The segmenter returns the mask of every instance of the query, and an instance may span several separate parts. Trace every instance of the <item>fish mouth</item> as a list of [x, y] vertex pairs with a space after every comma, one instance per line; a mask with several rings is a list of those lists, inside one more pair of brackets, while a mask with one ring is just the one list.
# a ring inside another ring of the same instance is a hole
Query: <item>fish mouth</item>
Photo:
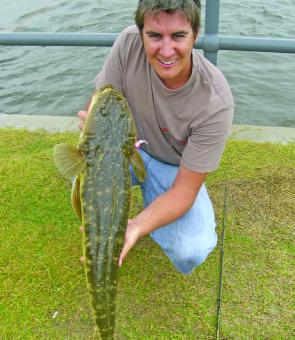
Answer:
[[121, 98], [122, 96], [121, 92], [118, 91], [113, 85], [109, 84], [104, 86], [100, 89], [100, 95], [104, 95], [108, 93], [111, 93]]
[[90, 111], [93, 104], [93, 103], [97, 103], [101, 98], [107, 96], [109, 94], [113, 94], [111, 93], [117, 92], [112, 85], [109, 84], [102, 87], [98, 90], [96, 91], [92, 97], [92, 100], [90, 105], [89, 110]]
[[111, 85], [106, 85], [106, 86], [102, 88], [101, 93], [101, 95], [104, 95], [108, 93], [109, 92], [113, 92], [114, 90], [113, 86]]

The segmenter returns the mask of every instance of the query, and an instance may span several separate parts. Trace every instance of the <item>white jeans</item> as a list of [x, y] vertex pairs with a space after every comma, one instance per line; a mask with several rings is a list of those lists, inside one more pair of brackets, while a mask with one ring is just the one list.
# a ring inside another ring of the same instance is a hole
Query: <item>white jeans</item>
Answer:
[[[217, 243], [217, 235], [215, 229], [215, 221], [213, 208], [204, 183], [200, 189], [196, 199], [193, 205], [188, 212], [175, 221], [154, 231], [150, 234], [154, 241], [158, 243], [177, 269], [184, 274], [189, 274], [198, 266], [205, 261], [208, 255], [215, 247]], [[145, 208], [156, 198], [172, 186], [178, 170], [178, 166], [163, 163], [155, 159], [141, 149], [139, 151], [145, 164], [147, 176], [143, 183], [139, 183], [131, 167], [132, 185], [140, 185], [144, 201]]]

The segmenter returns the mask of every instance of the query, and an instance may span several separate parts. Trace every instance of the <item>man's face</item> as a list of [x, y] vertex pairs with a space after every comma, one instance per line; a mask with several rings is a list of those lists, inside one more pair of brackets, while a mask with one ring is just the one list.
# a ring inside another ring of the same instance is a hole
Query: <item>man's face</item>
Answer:
[[149, 62], [165, 86], [170, 89], [177, 89], [183, 86], [188, 80], [191, 74], [192, 67], [191, 54], [196, 37], [189, 22], [187, 20], [184, 14], [180, 12], [176, 12], [169, 14], [162, 10], [158, 15], [154, 15], [150, 14], [145, 16], [144, 21], [144, 25], [142, 33], [143, 42], [146, 54]]

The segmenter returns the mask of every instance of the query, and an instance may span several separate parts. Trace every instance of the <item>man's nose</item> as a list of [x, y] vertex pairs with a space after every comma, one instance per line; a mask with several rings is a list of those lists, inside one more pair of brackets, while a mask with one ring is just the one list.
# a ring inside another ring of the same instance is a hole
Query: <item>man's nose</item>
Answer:
[[170, 39], [163, 39], [160, 51], [161, 56], [168, 59], [168, 58], [173, 56], [174, 52], [173, 44], [172, 43]]

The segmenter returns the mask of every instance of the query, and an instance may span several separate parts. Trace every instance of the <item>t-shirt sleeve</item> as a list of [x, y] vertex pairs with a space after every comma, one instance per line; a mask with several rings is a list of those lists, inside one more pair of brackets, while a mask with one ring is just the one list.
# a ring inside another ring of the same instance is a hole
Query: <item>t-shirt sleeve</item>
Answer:
[[126, 38], [126, 31], [123, 31], [119, 36], [114, 43], [108, 56], [102, 68], [95, 78], [93, 82], [94, 82], [95, 88], [100, 88], [102, 86], [109, 84], [113, 85], [119, 91], [124, 94], [123, 87], [123, 68], [124, 58], [123, 54], [124, 48], [124, 42]]
[[225, 144], [231, 130], [234, 108], [230, 107], [221, 110], [216, 113], [206, 121], [206, 120], [199, 126], [192, 129], [188, 142], [182, 154], [181, 162], [180, 164], [190, 170], [198, 172], [210, 172], [215, 170], [218, 168]]

